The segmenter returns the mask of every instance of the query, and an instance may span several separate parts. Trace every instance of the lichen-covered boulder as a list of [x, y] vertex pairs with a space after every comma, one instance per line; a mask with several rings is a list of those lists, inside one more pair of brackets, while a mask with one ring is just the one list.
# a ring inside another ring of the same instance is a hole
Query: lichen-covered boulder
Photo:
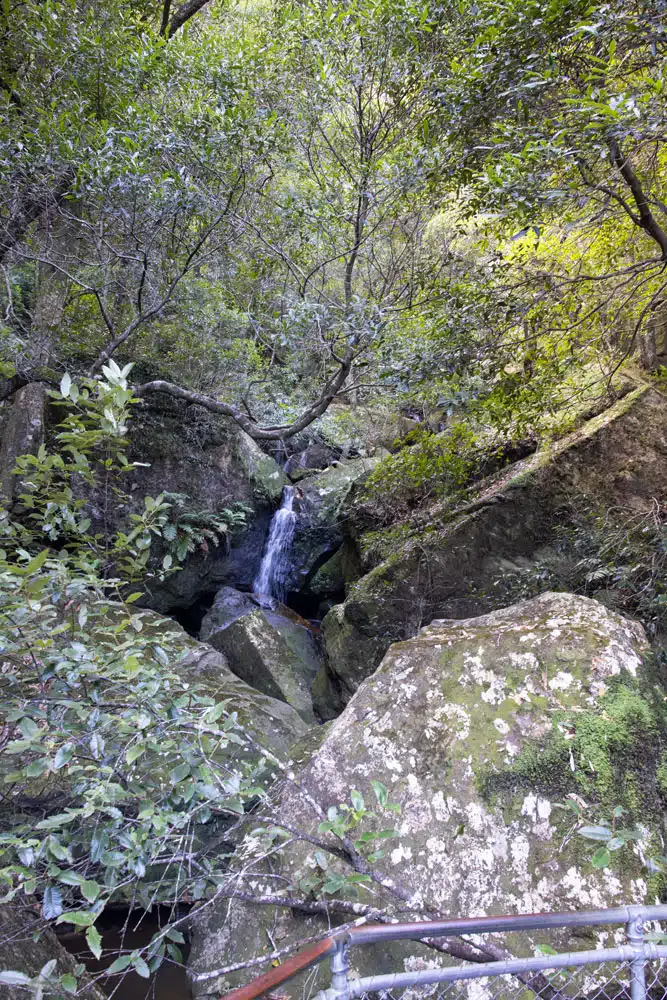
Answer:
[[224, 654], [232, 671], [246, 683], [274, 699], [282, 700], [294, 708], [305, 721], [314, 722], [311, 688], [314, 677], [322, 664], [314, 637], [306, 628], [268, 610], [256, 608], [249, 613], [235, 619], [228, 625], [209, 634], [209, 642]]
[[[375, 803], [371, 782], [378, 779], [401, 809], [399, 817], [381, 816], [381, 827], [394, 825], [398, 835], [372, 867], [396, 888], [398, 899], [375, 883], [366, 900], [376, 906], [400, 907], [406, 898], [424, 914], [463, 916], [583, 909], [645, 902], [650, 896], [645, 860], [650, 828], [660, 829], [667, 790], [661, 777], [667, 730], [663, 691], [652, 683], [641, 663], [647, 644], [642, 627], [588, 598], [549, 592], [533, 600], [474, 619], [435, 622], [412, 639], [392, 646], [374, 675], [365, 681], [298, 773], [298, 780], [285, 788], [277, 812], [294, 828], [315, 835], [320, 820], [312, 806], [314, 800], [326, 815], [329, 808], [350, 801], [350, 788], [361, 793], [367, 803]], [[575, 834], [576, 815], [563, 804], [572, 795], [588, 823], [608, 822], [616, 805], [627, 809], [623, 824], [640, 823], [644, 842], [633, 842], [612, 854], [611, 866], [599, 870], [590, 862], [597, 845]], [[231, 962], [224, 911], [212, 908], [195, 930], [191, 960], [196, 971], [223, 966]], [[317, 871], [314, 850], [303, 844], [286, 850], [281, 873], [292, 888]], [[276, 947], [313, 931], [312, 923], [282, 915], [271, 933]], [[517, 935], [505, 942], [514, 951], [526, 955], [549, 938]], [[235, 962], [245, 956], [237, 908]], [[225, 984], [207, 982], [203, 993], [219, 992]], [[563, 933], [559, 946], [582, 948]], [[344, 872], [344, 864], [329, 860], [330, 870]]]
[[38, 383], [30, 383], [18, 391], [15, 396], [7, 418], [2, 427], [2, 436], [0, 444], [0, 501], [8, 505], [13, 501], [20, 481], [13, 471], [18, 457], [25, 454], [36, 454], [44, 439], [47, 392], [45, 385]]
[[633, 391], [572, 434], [505, 469], [475, 487], [464, 504], [444, 504], [421, 523], [394, 527], [386, 534], [391, 543], [385, 558], [349, 588], [345, 603], [328, 614], [323, 623], [329, 683], [345, 703], [363, 679], [371, 674], [392, 642], [415, 635], [422, 624], [437, 617], [463, 618], [484, 613], [512, 602], [519, 596], [509, 585], [508, 565], [536, 566], [533, 578], [524, 570], [521, 596], [544, 589], [543, 575], [535, 564], [545, 547], [560, 539], [564, 525], [595, 513], [612, 517], [623, 511], [650, 512], [655, 497], [662, 497], [667, 479], [667, 405], [664, 396], [645, 387]]

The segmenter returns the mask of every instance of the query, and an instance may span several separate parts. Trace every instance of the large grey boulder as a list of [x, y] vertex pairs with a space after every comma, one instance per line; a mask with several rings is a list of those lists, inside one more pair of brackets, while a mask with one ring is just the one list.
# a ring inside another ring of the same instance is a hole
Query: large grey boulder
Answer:
[[321, 665], [321, 660], [314, 636], [306, 627], [268, 610], [257, 608], [237, 618], [208, 635], [209, 642], [224, 654], [232, 671], [248, 684], [272, 698], [281, 700], [292, 706], [305, 721], [314, 723], [311, 689], [313, 680]]
[[[642, 387], [626, 396], [572, 434], [509, 467], [475, 487], [466, 501], [457, 505], [448, 502], [414, 523], [386, 530], [386, 557], [349, 588], [345, 603], [330, 611], [323, 623], [329, 685], [343, 704], [376, 667], [391, 643], [415, 634], [421, 625], [436, 617], [463, 618], [492, 610], [545, 587], [535, 562], [548, 546], [560, 541], [564, 526], [592, 512], [649, 512], [656, 496], [662, 495], [667, 475], [667, 405], [662, 394]], [[516, 591], [511, 581], [521, 578]]]
[[[568, 594], [551, 593], [475, 619], [435, 622], [411, 640], [392, 645], [374, 676], [366, 680], [302, 765], [297, 747], [293, 752], [297, 779], [285, 786], [275, 813], [294, 829], [316, 837], [322, 814], [348, 801], [354, 788], [380, 816], [354, 832], [395, 826], [398, 835], [371, 867], [397, 894], [375, 882], [360, 901], [397, 913], [406, 901], [424, 915], [469, 916], [593, 908], [648, 901], [652, 893], [644, 864], [652, 827], [657, 841], [666, 799], [660, 777], [666, 717], [663, 695], [641, 665], [647, 643], [641, 626], [589, 599]], [[192, 976], [304, 939], [322, 926], [313, 918], [228, 902], [203, 912], [194, 929], [191, 957]], [[639, 823], [645, 838], [614, 853], [610, 867], [596, 870], [590, 859], [597, 846], [574, 833], [574, 813], [562, 806], [569, 795], [584, 806], [587, 823], [609, 820], [615, 805], [629, 810], [623, 824]], [[290, 888], [279, 891], [294, 896], [301, 881], [318, 873], [317, 850], [304, 841], [284, 851], [280, 873]], [[361, 971], [409, 968], [420, 952], [416, 946], [371, 954]], [[539, 942], [575, 949], [587, 946], [562, 932], [559, 937], [514, 935], [504, 943], [516, 953], [531, 955]], [[195, 995], [218, 995], [249, 972], [195, 982]], [[401, 806], [398, 817], [377, 808], [371, 783], [375, 778], [387, 787], [389, 799]], [[330, 855], [326, 874], [346, 871], [344, 864]]]
[[202, 620], [199, 637], [203, 641], [207, 641], [211, 635], [220, 629], [226, 628], [239, 618], [252, 612], [257, 607], [257, 603], [249, 594], [241, 592], [231, 587], [222, 587], [217, 592], [212, 606]]

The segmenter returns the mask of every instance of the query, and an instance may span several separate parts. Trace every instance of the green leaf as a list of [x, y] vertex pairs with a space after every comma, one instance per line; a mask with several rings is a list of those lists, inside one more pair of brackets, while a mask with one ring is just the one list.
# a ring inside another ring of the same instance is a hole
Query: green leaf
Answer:
[[365, 805], [363, 797], [359, 791], [353, 788], [350, 793], [350, 798], [353, 806], [356, 811], [359, 812], [363, 810]]
[[123, 955], [114, 961], [107, 969], [107, 975], [111, 975], [122, 972], [129, 967], [132, 962], [132, 956], [128, 955]]
[[137, 974], [143, 978], [150, 979], [150, 971], [148, 966], [144, 959], [137, 955], [132, 958], [132, 963]]
[[145, 746], [141, 744], [130, 747], [126, 752], [126, 763], [131, 764], [141, 757], [146, 751]]
[[191, 771], [190, 763], [182, 763], [170, 771], [170, 779], [173, 784], [177, 784], [190, 775]]
[[38, 777], [45, 772], [49, 770], [50, 761], [46, 758], [41, 758], [34, 761], [24, 769], [24, 774], [28, 777]]
[[29, 985], [31, 981], [30, 977], [23, 972], [10, 970], [0, 971], [0, 984], [11, 986], [20, 986]]
[[611, 859], [611, 855], [609, 851], [606, 847], [600, 847], [595, 853], [591, 859], [591, 863], [595, 868], [600, 869], [607, 867], [609, 864]]
[[58, 749], [53, 760], [53, 769], [58, 770], [65, 766], [72, 758], [74, 751], [74, 743], [66, 743]]
[[52, 974], [56, 968], [57, 964], [57, 959], [54, 958], [47, 961], [41, 969], [39, 975], [39, 979], [48, 979]]
[[28, 740], [33, 741], [36, 736], [40, 733], [40, 729], [33, 719], [26, 717], [19, 722], [19, 728], [23, 736]]
[[176, 944], [170, 943], [167, 946], [167, 950], [171, 958], [178, 963], [181, 964], [183, 963], [183, 956], [180, 948]]
[[81, 892], [85, 899], [91, 904], [95, 902], [101, 890], [101, 886], [97, 882], [90, 880], [86, 880], [81, 885]]
[[61, 976], [59, 980], [61, 988], [66, 992], [72, 994], [76, 993], [77, 989], [77, 979], [72, 974], [68, 973], [62, 976]]
[[90, 911], [78, 910], [76, 911], [69, 911], [62, 913], [57, 920], [57, 924], [66, 923], [70, 923], [76, 926], [83, 927], [88, 927], [95, 923], [98, 913]]
[[372, 780], [371, 785], [375, 794], [378, 803], [381, 807], [385, 807], [388, 799], [388, 791], [385, 785], [376, 780]]
[[98, 930], [94, 926], [90, 926], [86, 932], [86, 940], [90, 949], [90, 950], [96, 959], [100, 959], [102, 952], [102, 938]]
[[44, 549], [36, 556], [31, 560], [25, 568], [25, 574], [30, 575], [38, 571], [44, 564], [49, 554], [49, 549]]
[[624, 846], [626, 842], [624, 838], [618, 837], [613, 837], [607, 842], [606, 846], [607, 850], [612, 851], [618, 850]]
[[48, 886], [44, 893], [42, 905], [42, 915], [45, 919], [50, 920], [60, 916], [63, 910], [62, 901], [62, 892], [56, 887], [52, 886]]
[[78, 809], [65, 813], [55, 814], [37, 823], [35, 829], [40, 830], [46, 830], [57, 829], [74, 821], [81, 814], [82, 810]]
[[588, 839], [595, 840], [599, 840], [608, 841], [612, 836], [612, 830], [603, 826], [592, 826], [584, 826], [576, 830], [578, 834]]

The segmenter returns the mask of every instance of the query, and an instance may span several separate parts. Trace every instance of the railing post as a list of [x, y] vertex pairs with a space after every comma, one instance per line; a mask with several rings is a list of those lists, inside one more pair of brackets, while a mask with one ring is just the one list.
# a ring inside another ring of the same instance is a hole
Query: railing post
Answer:
[[[348, 975], [349, 971], [349, 935], [335, 941], [335, 949], [331, 958], [331, 971], [332, 979], [331, 983], [330, 996], [336, 1000], [349, 1000], [350, 994], [350, 988]], [[632, 1000], [640, 1000], [633, 996]]]
[[634, 956], [630, 961], [631, 993], [631, 1000], [646, 1000], [645, 965], [646, 960], [643, 925], [643, 908], [630, 906], [628, 910], [630, 918], [626, 925], [626, 932], [627, 940], [633, 951]]

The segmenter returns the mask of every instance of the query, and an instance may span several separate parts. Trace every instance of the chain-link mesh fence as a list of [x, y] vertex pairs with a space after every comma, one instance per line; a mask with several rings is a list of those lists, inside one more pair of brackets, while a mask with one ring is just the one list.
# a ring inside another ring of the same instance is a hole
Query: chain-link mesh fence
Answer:
[[[427, 939], [427, 934], [415, 933], [415, 927], [360, 929], [337, 944], [332, 960], [332, 987], [319, 995], [319, 1000], [627, 1000], [667, 1000], [667, 949], [660, 935], [658, 921], [667, 919], [667, 906], [620, 908], [614, 911], [507, 918], [483, 918], [478, 921], [452, 921], [447, 924], [448, 935], [460, 927], [458, 938], [470, 941], [470, 934], [524, 931], [573, 928], [589, 937], [598, 925], [620, 924], [611, 939], [623, 942], [610, 947], [584, 951], [554, 952], [523, 958], [501, 958], [462, 965], [424, 968], [355, 979], [349, 975], [349, 951], [356, 946], [391, 939]], [[500, 948], [488, 946], [484, 951], [493, 955], [503, 954]], [[650, 920], [650, 934], [645, 930]]]

